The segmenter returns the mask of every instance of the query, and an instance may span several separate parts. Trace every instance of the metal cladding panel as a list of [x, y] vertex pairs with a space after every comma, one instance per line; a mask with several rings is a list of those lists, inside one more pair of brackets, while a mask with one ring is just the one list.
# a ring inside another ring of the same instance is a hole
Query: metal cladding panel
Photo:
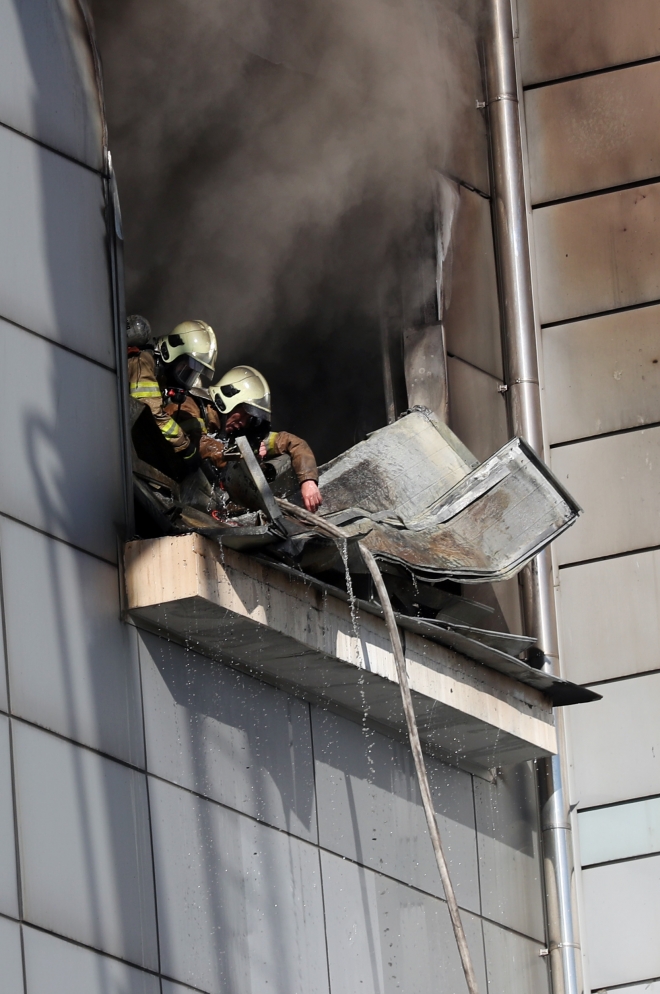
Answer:
[[660, 63], [656, 62], [564, 82], [527, 91], [525, 95], [525, 114], [531, 197], [533, 203], [556, 200], [588, 192], [646, 180], [660, 175]]
[[503, 372], [496, 271], [490, 201], [465, 187], [459, 187], [459, 205], [452, 232], [451, 251], [451, 274], [444, 289], [449, 299], [443, 317], [448, 352], [501, 379]]
[[485, 917], [543, 942], [544, 935], [543, 902], [539, 845], [538, 818], [534, 776], [531, 766], [525, 764], [505, 769], [493, 783], [475, 779], [474, 783], [482, 910]]
[[[8, 704], [5, 649], [4, 628], [2, 614], [0, 611], [0, 711], [8, 712], [9, 709]], [[1, 549], [0, 551], [0, 563], [1, 561]]]
[[35, 929], [24, 927], [25, 965], [28, 994], [160, 994], [160, 983], [158, 977], [101, 954]]
[[0, 6], [0, 122], [99, 170], [103, 168], [103, 128], [100, 99], [97, 89], [92, 55], [79, 5], [73, 0], [9, 0]]
[[156, 969], [158, 960], [153, 879], [145, 776], [36, 728], [14, 721], [15, 764], [18, 826], [25, 919], [34, 924], [149, 969]]
[[655, 305], [543, 329], [543, 362], [545, 377], [544, 406], [546, 439], [552, 444], [660, 421], [660, 306]]
[[660, 973], [660, 944], [657, 939], [660, 932], [660, 855], [583, 870], [582, 877], [584, 908], [585, 945], [589, 964], [590, 984], [596, 989], [657, 977]]
[[586, 684], [660, 669], [660, 552], [653, 551], [593, 562], [561, 570], [559, 588], [559, 614], [562, 667], [567, 678], [577, 683]]
[[[404, 990], [408, 994], [423, 994], [435, 990], [456, 994], [465, 994], [467, 989], [446, 904], [442, 901], [329, 853], [321, 852], [331, 990], [348, 994], [379, 994]], [[487, 990], [486, 983], [481, 920], [463, 912], [462, 918], [480, 992]]]
[[0, 304], [1, 316], [108, 366], [115, 366], [115, 353], [106, 239], [104, 191], [102, 178], [84, 167], [70, 161], [5, 128], [0, 127], [0, 172], [3, 178], [0, 190]]
[[660, 673], [600, 685], [598, 689], [603, 699], [587, 706], [577, 706], [568, 710], [565, 719], [569, 723], [573, 770], [573, 802], [582, 808], [612, 803], [657, 794], [660, 781], [660, 728], [657, 703], [660, 693]]
[[244, 676], [170, 642], [146, 634], [140, 636], [140, 645], [147, 746], [150, 772], [309, 841], [317, 841], [314, 783], [309, 706], [301, 701], [253, 679]]
[[509, 438], [506, 407], [504, 395], [498, 391], [499, 380], [457, 358], [449, 358], [448, 365], [450, 417], [451, 428], [481, 462], [500, 449]]
[[[312, 714], [321, 847], [436, 896], [444, 896], [421, 804], [412, 757], [408, 747], [350, 721], [314, 707]], [[476, 840], [471, 775], [427, 758], [426, 763], [435, 806], [459, 905], [477, 914], [480, 910]]]
[[488, 976], [488, 994], [549, 994], [550, 987], [547, 962], [547, 958], [540, 956], [540, 942], [527, 939], [484, 920], [483, 926]]
[[144, 766], [144, 753], [136, 631], [121, 621], [117, 569], [8, 519], [0, 519], [0, 528], [12, 709], [12, 713], [134, 765]]
[[541, 323], [546, 324], [660, 299], [660, 184], [651, 184], [634, 188], [534, 209], [533, 221]]
[[573, 0], [517, 0], [522, 78], [524, 85], [650, 58], [660, 55], [660, 10], [655, 0], [582, 0], [579, 4]]
[[580, 812], [578, 816], [580, 857], [582, 866], [609, 862], [660, 853], [660, 797], [647, 799]]
[[14, 816], [9, 729], [9, 719], [0, 714], [0, 913], [18, 918], [19, 914], [17, 888], [16, 845], [14, 823]]
[[616, 989], [616, 994], [660, 994], [660, 981], [654, 981], [656, 982], [644, 983], [641, 985], [628, 986]]
[[567, 487], [585, 512], [573, 527], [556, 540], [555, 549], [559, 564], [572, 563], [660, 545], [660, 428], [649, 428], [576, 443], [551, 450], [551, 465], [556, 477]]
[[279, 991], [296, 994], [328, 994], [323, 908], [318, 850], [307, 843], [169, 784], [150, 778], [150, 788], [162, 973], [213, 994], [248, 991], [257, 994]]
[[165, 979], [161, 979], [161, 986], [162, 994], [196, 994], [196, 992], [191, 988]]
[[2, 986], [3, 994], [25, 994], [22, 957], [20, 927], [18, 923], [0, 917], [0, 960], [2, 975]]
[[115, 374], [0, 319], [0, 362], [5, 370], [24, 371], [24, 375], [7, 375], [4, 385], [6, 410], [11, 411], [12, 428], [0, 449], [0, 511], [112, 561], [117, 557], [117, 532], [123, 516], [117, 387]]
[[482, 73], [480, 66], [476, 25], [470, 25], [451, 8], [451, 0], [441, 14], [443, 29], [451, 40], [451, 64], [446, 55], [442, 55], [448, 76], [452, 82], [451, 91], [452, 107], [446, 121], [446, 139], [443, 143], [444, 158], [436, 164], [442, 171], [468, 183], [485, 193], [490, 191], [488, 142], [485, 111], [477, 108], [477, 103], [484, 100]]

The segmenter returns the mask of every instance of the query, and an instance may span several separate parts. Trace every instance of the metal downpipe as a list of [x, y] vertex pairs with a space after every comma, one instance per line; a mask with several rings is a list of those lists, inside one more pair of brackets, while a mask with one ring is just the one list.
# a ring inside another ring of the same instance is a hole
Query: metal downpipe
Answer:
[[[510, 0], [486, 0], [487, 24], [485, 54], [492, 171], [494, 224], [499, 276], [509, 416], [512, 433], [525, 439], [542, 458], [543, 440], [535, 324], [523, 168], [521, 134]], [[546, 910], [553, 994], [580, 994], [571, 898], [572, 854], [568, 813], [564, 797], [559, 756], [539, 762], [539, 787]], [[521, 572], [523, 620], [526, 634], [536, 637], [544, 658], [544, 667], [558, 674], [558, 655], [552, 565], [548, 549]]]

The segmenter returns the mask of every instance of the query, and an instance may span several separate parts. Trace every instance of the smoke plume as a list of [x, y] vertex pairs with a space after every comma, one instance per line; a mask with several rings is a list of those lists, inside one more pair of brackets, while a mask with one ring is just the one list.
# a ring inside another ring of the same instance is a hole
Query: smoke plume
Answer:
[[210, 322], [219, 334], [219, 374], [239, 360], [258, 366], [272, 379], [276, 425], [308, 436], [327, 457], [384, 421], [378, 322], [383, 299], [402, 293], [409, 312], [423, 302], [433, 281], [432, 262], [415, 249], [429, 207], [430, 169], [450, 170], [465, 114], [474, 106], [474, 95], [462, 82], [466, 46], [473, 46], [472, 14], [465, 3], [454, 8], [454, 0], [230, 0], [93, 0], [92, 7], [103, 64], [111, 149], [117, 174], [126, 236], [127, 309], [145, 314], [161, 335], [185, 318], [200, 317]]

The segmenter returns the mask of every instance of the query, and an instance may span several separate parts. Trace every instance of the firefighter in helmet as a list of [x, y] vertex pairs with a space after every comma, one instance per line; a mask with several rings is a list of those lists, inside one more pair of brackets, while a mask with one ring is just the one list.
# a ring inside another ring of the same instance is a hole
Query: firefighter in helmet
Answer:
[[144, 460], [179, 481], [198, 468], [202, 459], [208, 458], [217, 465], [222, 462], [222, 445], [208, 434], [206, 422], [189, 390], [210, 382], [214, 376], [217, 342], [213, 329], [203, 320], [189, 320], [177, 325], [170, 334], [153, 341], [148, 321], [139, 315], [128, 317], [128, 368], [130, 397], [150, 410], [159, 432], [153, 431], [153, 423], [143, 417], [136, 420], [133, 431], [133, 439], [137, 453]]
[[304, 504], [308, 511], [316, 512], [323, 502], [318, 486], [318, 471], [314, 455], [308, 444], [300, 438], [287, 432], [271, 432], [271, 405], [270, 388], [265, 378], [259, 371], [248, 365], [239, 365], [231, 369], [215, 384], [208, 389], [222, 420], [221, 437], [229, 443], [237, 435], [245, 435], [260, 459], [271, 458], [280, 455], [288, 455], [299, 483]]

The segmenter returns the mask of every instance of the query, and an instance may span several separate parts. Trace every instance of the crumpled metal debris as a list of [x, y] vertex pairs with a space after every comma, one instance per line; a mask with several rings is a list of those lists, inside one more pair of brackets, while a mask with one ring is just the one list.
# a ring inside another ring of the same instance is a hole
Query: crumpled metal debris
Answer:
[[[321, 468], [319, 484], [324, 501], [321, 514], [351, 538], [359, 538], [381, 562], [403, 567], [421, 580], [451, 579], [461, 582], [490, 582], [512, 578], [520, 569], [575, 521], [581, 509], [539, 458], [521, 439], [514, 438], [481, 465], [446, 425], [436, 421], [430, 411], [418, 407], [394, 423], [383, 428]], [[313, 556], [302, 555], [303, 568], [313, 568]], [[349, 568], [361, 571], [359, 557], [355, 554]]]

